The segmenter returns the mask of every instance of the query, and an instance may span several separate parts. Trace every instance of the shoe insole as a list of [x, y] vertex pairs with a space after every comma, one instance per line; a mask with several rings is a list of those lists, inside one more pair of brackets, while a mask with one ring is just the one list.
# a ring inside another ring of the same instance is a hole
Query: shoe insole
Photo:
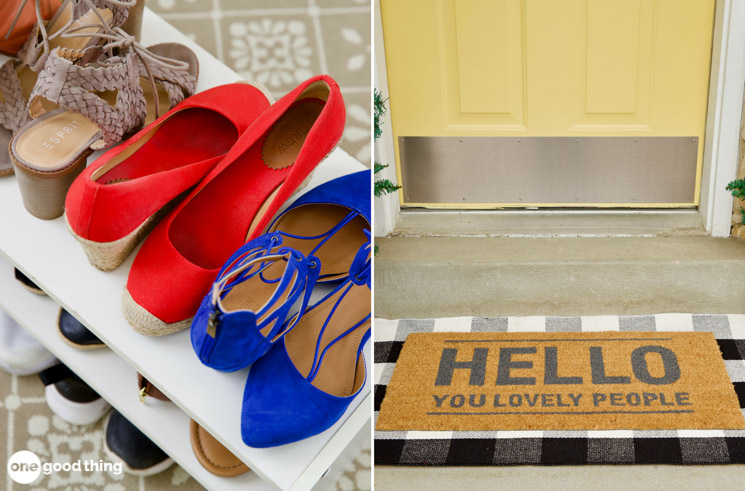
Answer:
[[[321, 261], [321, 270], [320, 275], [327, 281], [346, 275], [358, 250], [367, 240], [363, 230], [371, 227], [362, 216], [357, 216], [334, 234], [314, 253], [313, 249], [326, 238], [312, 239], [299, 239], [291, 237], [283, 237], [282, 247], [294, 248], [307, 256], [312, 253]], [[306, 237], [314, 237], [329, 231], [345, 218], [352, 211], [344, 207], [335, 205], [308, 204], [294, 209], [286, 213], [272, 231], [279, 231]]]
[[[85, 48], [92, 39], [89, 37], [71, 37], [67, 38], [60, 35], [49, 41], [50, 52], [58, 47], [74, 50], [81, 50]], [[88, 24], [94, 24], [94, 26], [83, 28], [74, 33], [78, 34], [98, 33], [102, 29], [96, 26], [100, 24], [100, 18], [91, 9], [87, 12], [73, 23], [72, 22], [71, 28]], [[53, 27], [47, 32], [50, 36], [54, 34], [62, 28], [66, 26], [71, 17], [71, 4], [67, 4], [61, 16], [55, 22]], [[103, 20], [109, 24], [114, 14], [107, 8], [102, 9], [97, 9]]]
[[[98, 126], [83, 115], [70, 111], [66, 111], [52, 114], [57, 105], [47, 101], [43, 104], [48, 112], [35, 120], [33, 125], [28, 126], [18, 135], [15, 147], [18, 157], [28, 166], [42, 170], [47, 170], [57, 168], [73, 162], [76, 157], [87, 150], [100, 134]], [[154, 121], [156, 99], [153, 95], [152, 87], [148, 80], [140, 78], [140, 82], [147, 104], [147, 118], [145, 124]], [[111, 106], [116, 104], [117, 92], [112, 90], [96, 94]], [[167, 107], [168, 101], [168, 94], [161, 85], [156, 85], [158, 100]]]
[[[370, 227], [364, 218], [357, 216], [334, 234], [313, 254], [321, 263], [320, 275], [324, 281], [331, 281], [342, 278], [347, 275], [358, 250], [367, 240], [363, 230]], [[350, 213], [349, 209], [335, 205], [308, 204], [294, 209], [287, 213], [275, 229], [303, 236], [316, 236], [328, 231], [335, 226]], [[285, 236], [280, 247], [274, 249], [288, 247], [300, 251], [306, 256], [310, 255], [313, 250], [323, 239], [299, 239]], [[264, 277], [270, 280], [277, 280], [283, 273], [285, 267], [281, 264], [271, 264], [264, 272]]]
[[152, 128], [136, 142], [123, 151], [92, 175], [92, 179], [103, 184], [113, 183], [137, 178], [182, 167], [226, 154], [235, 143], [238, 137], [238, 131], [229, 119], [217, 112], [201, 108], [193, 107], [175, 112], [167, 119]]
[[[273, 295], [280, 283], [267, 283], [261, 280], [262, 279], [257, 275], [237, 285], [222, 299], [221, 304], [226, 311], [231, 312], [242, 310], [249, 310], [255, 312], [259, 311]], [[289, 283], [289, 287], [284, 290], [279, 298], [268, 311], [255, 321], [258, 325], [285, 303], [291, 292], [292, 286], [297, 280], [298, 273], [295, 272]], [[273, 322], [259, 331], [266, 337], [274, 326]], [[283, 271], [286, 266], [285, 261], [279, 260], [271, 267], [280, 267]], [[288, 260], [295, 260], [291, 258]]]
[[316, 99], [303, 99], [294, 103], [280, 120], [240, 156], [221, 172], [182, 208], [172, 223], [169, 232], [171, 241], [184, 257], [203, 268], [210, 270], [219, 269], [224, 261], [245, 241], [249, 228], [261, 219], [261, 214], [268, 206], [268, 202], [286, 178], [304, 142], [307, 132], [323, 109], [324, 102]]
[[99, 132], [99, 128], [88, 119], [79, 114], [68, 111], [63, 111], [42, 116], [31, 125], [26, 127], [16, 138], [15, 149], [20, 160], [26, 165], [43, 170], [54, 169], [74, 160], [81, 150], [90, 145]]
[[[324, 356], [316, 375], [311, 383], [315, 387], [327, 393], [340, 397], [346, 397], [357, 391], [364, 380], [365, 369], [361, 356], [358, 357], [358, 348], [363, 337], [370, 326], [369, 319], [331, 346]], [[296, 327], [285, 336], [286, 349], [295, 366], [305, 378], [312, 368], [317, 341], [322, 327], [339, 297], [344, 292], [346, 287], [342, 287], [339, 291], [311, 310], [305, 313]], [[371, 310], [370, 289], [365, 285], [353, 285], [341, 301], [330, 320], [323, 334], [318, 351], [319, 357], [327, 345], [368, 315]]]

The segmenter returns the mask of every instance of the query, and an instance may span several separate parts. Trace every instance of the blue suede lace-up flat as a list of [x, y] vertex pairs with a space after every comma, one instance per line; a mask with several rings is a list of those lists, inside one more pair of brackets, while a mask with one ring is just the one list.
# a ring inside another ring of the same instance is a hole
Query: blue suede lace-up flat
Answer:
[[[194, 350], [204, 365], [223, 371], [235, 371], [250, 365], [262, 356], [297, 324], [300, 318], [296, 313], [305, 311], [315, 284], [342, 281], [349, 277], [351, 265], [358, 249], [370, 241], [363, 231], [370, 226], [370, 170], [337, 178], [309, 191], [273, 221], [267, 233], [242, 246], [224, 265], [210, 291], [203, 300], [192, 324], [191, 337]], [[290, 311], [302, 297], [300, 307]]]
[[363, 349], [370, 336], [371, 303], [370, 296], [370, 241], [358, 250], [347, 277], [326, 296], [303, 313], [297, 325], [261, 359], [254, 363], [249, 373], [244, 393], [241, 423], [242, 439], [248, 446], [260, 448], [277, 446], [298, 441], [323, 432], [335, 424], [365, 385], [367, 377]]
[[[306, 308], [320, 269], [317, 258], [303, 256], [300, 252], [287, 248], [274, 246], [282, 241], [278, 234], [268, 234], [259, 237], [240, 248], [228, 261], [219, 274], [211, 290], [203, 300], [193, 321], [191, 333], [192, 344], [201, 361], [206, 365], [221, 371], [235, 371], [246, 367], [265, 354], [294, 324], [286, 324], [291, 307], [302, 297], [301, 309]], [[268, 273], [280, 271], [279, 277], [275, 279], [267, 278]]]

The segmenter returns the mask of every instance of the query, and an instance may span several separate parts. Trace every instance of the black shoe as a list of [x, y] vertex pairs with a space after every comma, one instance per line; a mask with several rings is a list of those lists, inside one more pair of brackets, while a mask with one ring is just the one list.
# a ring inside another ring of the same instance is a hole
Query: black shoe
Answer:
[[81, 323], [67, 311], [60, 307], [58, 318], [58, 331], [64, 341], [68, 344], [77, 349], [88, 350], [106, 347], [106, 345]]
[[123, 464], [123, 470], [130, 474], [146, 476], [152, 475], [162, 472], [172, 465], [174, 461], [118, 412], [114, 409], [105, 424], [104, 449], [110, 459], [114, 462], [119, 462]]
[[46, 293], [34, 283], [25, 275], [19, 270], [15, 267], [15, 276], [16, 280], [20, 282], [24, 287], [33, 293], [40, 295], [46, 295]]
[[82, 380], [63, 364], [58, 364], [43, 371], [38, 375], [46, 386], [45, 397], [48, 405], [55, 414], [66, 422], [76, 425], [91, 425], [100, 419], [110, 410], [110, 405]]

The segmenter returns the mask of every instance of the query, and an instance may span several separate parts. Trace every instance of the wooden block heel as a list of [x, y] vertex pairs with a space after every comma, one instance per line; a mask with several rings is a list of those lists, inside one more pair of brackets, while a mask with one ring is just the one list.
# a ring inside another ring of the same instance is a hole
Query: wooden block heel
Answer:
[[88, 151], [83, 154], [70, 165], [61, 170], [53, 172], [36, 171], [25, 166], [16, 159], [11, 152], [11, 159], [14, 167], [25, 208], [33, 215], [40, 219], [49, 220], [54, 219], [62, 215], [67, 191], [74, 180], [86, 166], [87, 157], [92, 152]]

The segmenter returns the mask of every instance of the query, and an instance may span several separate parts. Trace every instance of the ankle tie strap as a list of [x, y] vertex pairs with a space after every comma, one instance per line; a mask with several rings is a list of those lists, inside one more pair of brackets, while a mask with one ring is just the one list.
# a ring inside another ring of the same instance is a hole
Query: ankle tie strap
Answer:
[[[290, 248], [277, 248], [281, 243], [281, 237], [272, 233], [267, 244], [247, 251], [237, 257], [228, 264], [213, 285], [210, 300], [212, 311], [209, 318], [207, 332], [214, 337], [215, 327], [226, 313], [221, 301], [237, 285], [249, 279], [257, 276], [265, 283], [279, 283], [271, 297], [256, 312], [257, 326], [260, 331], [273, 322], [274, 324], [265, 337], [271, 344], [295, 327], [300, 316], [296, 315], [288, 322], [284, 322], [291, 308], [302, 292], [303, 294], [299, 312], [304, 312], [307, 307], [320, 270], [320, 264], [317, 258], [310, 256], [306, 257], [300, 252]], [[281, 277], [274, 280], [267, 280], [263, 275], [266, 269], [278, 261], [286, 261], [288, 264]], [[283, 305], [277, 305], [285, 294], [288, 294]]]
[[[61, 36], [65, 38], [84, 37], [95, 37], [109, 41], [99, 48], [110, 56], [114, 56], [114, 50], [129, 51], [135, 54], [146, 70], [153, 94], [157, 94], [157, 88], [151, 64], [173, 71], [189, 71], [189, 63], [158, 55], [153, 53], [136, 41], [135, 37], [129, 35], [120, 27], [112, 28], [104, 23], [105, 32], [92, 33], [78, 31], [97, 26], [96, 24], [85, 24], [72, 28], [68, 28]], [[160, 117], [160, 104], [155, 104], [155, 118]], [[83, 0], [88, 2], [91, 0]]]
[[[49, 51], [49, 40], [54, 38], [62, 33], [69, 25], [65, 26], [52, 36], [49, 36], [46, 27], [41, 10], [41, 0], [35, 0], [35, 11], [37, 19], [37, 24], [43, 40], [43, 55], [48, 55]], [[81, 6], [86, 7], [94, 12], [99, 19], [102, 25], [109, 26], [98, 11], [92, 0], [72, 0], [73, 9], [79, 9]], [[107, 7], [118, 7], [121, 9], [127, 9], [136, 5], [137, 0], [97, 0]], [[17, 10], [14, 18], [5, 37], [7, 40], [12, 33], [17, 22], [27, 3], [27, 0], [22, 0]], [[71, 24], [77, 16], [73, 15], [70, 22]]]
[[367, 241], [357, 252], [350, 268], [350, 277], [353, 284], [360, 285], [366, 285], [371, 288], [371, 234], [370, 230], [364, 230]]

